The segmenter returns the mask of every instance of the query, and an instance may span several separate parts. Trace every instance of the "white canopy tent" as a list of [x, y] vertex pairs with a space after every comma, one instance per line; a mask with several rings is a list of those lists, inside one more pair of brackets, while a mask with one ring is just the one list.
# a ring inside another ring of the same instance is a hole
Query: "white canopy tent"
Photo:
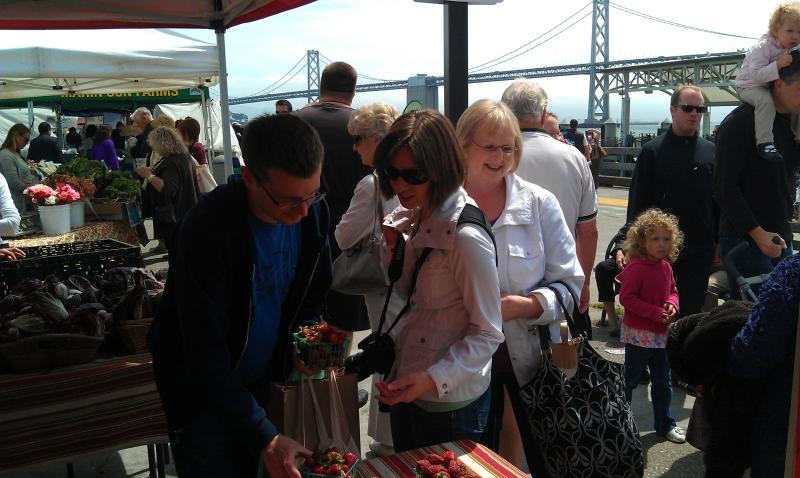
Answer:
[[69, 31], [46, 30], [42, 31], [0, 31], [0, 99], [22, 98], [63, 95], [73, 93], [122, 93], [138, 91], [201, 86], [209, 87], [218, 84], [219, 69], [216, 45], [202, 42], [168, 30], [137, 30]]
[[[315, 0], [138, 0], [132, 3], [126, 0], [95, 0], [84, 2], [65, 2], [61, 0], [4, 0], [0, 6], [0, 29], [24, 30], [28, 29], [45, 30], [55, 29], [148, 28], [206, 28], [215, 30], [218, 49], [221, 100], [223, 123], [229, 124], [227, 73], [225, 57], [225, 29], [240, 24], [255, 21], [310, 3]], [[226, 158], [225, 164], [226, 176], [232, 173], [231, 138], [227, 129], [222, 129]]]
[[[216, 100], [211, 99], [206, 102], [207, 110], [204, 116], [203, 107], [200, 103], [184, 103], [166, 104], [158, 105], [155, 109], [155, 115], [166, 114], [174, 119], [179, 119], [190, 116], [198, 120], [201, 124], [200, 142], [204, 144], [211, 151], [222, 153], [224, 150], [224, 145], [222, 137], [223, 125], [221, 109], [220, 105]], [[239, 144], [232, 127], [229, 124], [227, 127], [232, 139], [232, 148], [233, 156], [241, 158], [241, 152]], [[204, 127], [202, 118], [206, 117], [208, 128]]]

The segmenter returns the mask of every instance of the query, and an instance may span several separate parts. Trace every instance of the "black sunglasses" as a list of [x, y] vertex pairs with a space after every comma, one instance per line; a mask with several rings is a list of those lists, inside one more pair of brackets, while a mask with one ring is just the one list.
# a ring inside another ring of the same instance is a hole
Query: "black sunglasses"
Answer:
[[415, 168], [400, 170], [392, 166], [386, 166], [383, 171], [391, 181], [395, 181], [399, 178], [402, 178], [408, 185], [420, 185], [428, 182], [428, 178], [419, 169]]
[[704, 114], [704, 113], [708, 112], [708, 107], [702, 105], [698, 106], [685, 104], [675, 105], [680, 108], [683, 112], [688, 113], [695, 111], [700, 114]]

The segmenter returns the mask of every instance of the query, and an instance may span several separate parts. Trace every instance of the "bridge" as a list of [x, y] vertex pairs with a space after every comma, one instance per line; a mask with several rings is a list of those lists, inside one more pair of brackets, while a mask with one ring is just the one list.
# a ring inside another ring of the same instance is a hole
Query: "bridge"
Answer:
[[[467, 78], [468, 83], [478, 83], [530, 78], [589, 75], [589, 99], [585, 124], [598, 125], [610, 123], [609, 94], [616, 93], [622, 96], [621, 136], [626, 139], [630, 124], [630, 93], [637, 91], [647, 92], [662, 91], [670, 94], [677, 86], [689, 84], [702, 88], [708, 106], [739, 104], [734, 89], [735, 76], [745, 55], [741, 51], [616, 60], [609, 60], [609, 12], [611, 8], [670, 25], [719, 35], [748, 38], [689, 26], [653, 17], [606, 0], [593, 0], [580, 10], [527, 44], [497, 58], [471, 68]], [[483, 71], [497, 66], [551, 40], [592, 14], [592, 45], [590, 62], [584, 63], [487, 72]], [[300, 98], [315, 101], [319, 95], [320, 58], [330, 61], [316, 50], [310, 50], [279, 80], [257, 93], [228, 100], [230, 105]], [[438, 108], [438, 87], [445, 85], [445, 76], [429, 76], [424, 74], [396, 80], [384, 80], [360, 74], [356, 92], [367, 92], [406, 89], [408, 101], [417, 100], [426, 107]], [[303, 70], [307, 75], [307, 88], [303, 90], [276, 91]], [[548, 35], [547, 39], [509, 58], [504, 58]], [[704, 134], [710, 133], [710, 116], [707, 112], [703, 122]], [[592, 10], [574, 21], [575, 16], [590, 5]], [[551, 35], [552, 31], [571, 20], [570, 25]]]

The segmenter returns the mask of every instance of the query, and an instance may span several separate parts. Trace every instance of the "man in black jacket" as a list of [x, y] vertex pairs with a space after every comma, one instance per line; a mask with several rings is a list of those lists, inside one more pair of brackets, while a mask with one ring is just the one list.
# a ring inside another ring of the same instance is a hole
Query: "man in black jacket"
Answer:
[[204, 197], [184, 218], [178, 228], [163, 301], [151, 327], [149, 342], [158, 387], [169, 425], [177, 470], [180, 476], [255, 477], [259, 456], [271, 477], [298, 476], [294, 458], [311, 454], [301, 444], [279, 433], [266, 415], [262, 397], [253, 392], [271, 381], [285, 380], [293, 365], [291, 330], [318, 317], [332, 277], [328, 239], [329, 215], [319, 190], [323, 153], [318, 134], [306, 123], [293, 115], [278, 115], [254, 119], [246, 128], [242, 149], [248, 165], [242, 168], [242, 178], [219, 187]]
[[701, 89], [690, 86], [683, 86], [676, 89], [671, 98], [670, 112], [673, 120], [671, 129], [644, 145], [637, 159], [630, 189], [626, 223], [631, 224], [638, 215], [650, 208], [658, 208], [676, 216], [685, 238], [684, 247], [673, 267], [679, 296], [681, 316], [700, 312], [705, 298], [709, 274], [715, 248], [715, 208], [712, 197], [712, 186], [715, 156], [713, 144], [697, 135], [702, 114], [707, 111]]
[[[792, 113], [800, 113], [800, 52], [793, 51], [791, 64], [779, 70], [779, 79], [770, 84], [776, 111], [773, 127], [774, 144], [785, 161], [769, 162], [759, 158], [755, 149], [754, 106], [743, 104], [732, 111], [723, 121], [717, 131], [717, 169], [714, 179], [714, 194], [721, 210], [720, 233], [720, 246], [723, 257], [740, 242], [746, 241], [749, 245], [737, 259], [735, 266], [746, 277], [769, 273], [776, 262], [792, 253], [786, 244], [791, 244], [792, 234], [789, 223], [795, 198], [794, 179], [800, 160], [800, 154], [791, 125]], [[733, 277], [729, 277], [729, 285], [732, 296], [738, 298], [739, 294]], [[777, 244], [771, 241], [778, 235]]]
[[[332, 238], [335, 228], [348, 208], [358, 182], [372, 171], [362, 163], [359, 156], [353, 149], [354, 139], [348, 132], [347, 124], [354, 111], [350, 106], [354, 97], [357, 78], [357, 73], [352, 66], [344, 62], [333, 62], [323, 70], [320, 80], [320, 98], [318, 102], [309, 104], [294, 114], [311, 124], [318, 132], [325, 149], [325, 158], [322, 174], [322, 190], [327, 193], [326, 200], [330, 206], [331, 218], [329, 234]], [[327, 304], [330, 323], [347, 331], [367, 330], [369, 326], [363, 296], [346, 295], [331, 291], [327, 298]], [[336, 259], [341, 252], [335, 240], [331, 242], [331, 258]]]
[[57, 138], [51, 135], [52, 127], [48, 122], [43, 122], [38, 125], [39, 136], [32, 140], [30, 143], [27, 159], [37, 162], [41, 160], [51, 161], [60, 163], [63, 161], [62, 152], [57, 143]]

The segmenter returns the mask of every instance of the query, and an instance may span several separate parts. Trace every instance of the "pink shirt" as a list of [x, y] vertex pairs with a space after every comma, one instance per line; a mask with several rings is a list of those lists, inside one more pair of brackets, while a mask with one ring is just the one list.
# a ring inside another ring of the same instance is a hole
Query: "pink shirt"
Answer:
[[679, 308], [679, 304], [676, 285], [670, 264], [665, 260], [652, 261], [633, 256], [623, 270], [615, 277], [621, 284], [619, 298], [624, 308], [623, 325], [627, 328], [653, 332], [661, 334], [666, 333], [668, 324], [663, 322], [662, 315], [664, 311], [663, 304], [667, 301], [675, 306], [676, 312]]
[[[744, 59], [735, 81], [735, 86], [740, 88], [757, 87], [765, 87], [769, 83], [779, 78], [777, 65], [776, 61], [783, 55], [789, 52], [789, 50], [781, 46], [773, 36], [769, 34], [765, 34], [748, 52]], [[800, 48], [799, 44], [795, 49]]]

